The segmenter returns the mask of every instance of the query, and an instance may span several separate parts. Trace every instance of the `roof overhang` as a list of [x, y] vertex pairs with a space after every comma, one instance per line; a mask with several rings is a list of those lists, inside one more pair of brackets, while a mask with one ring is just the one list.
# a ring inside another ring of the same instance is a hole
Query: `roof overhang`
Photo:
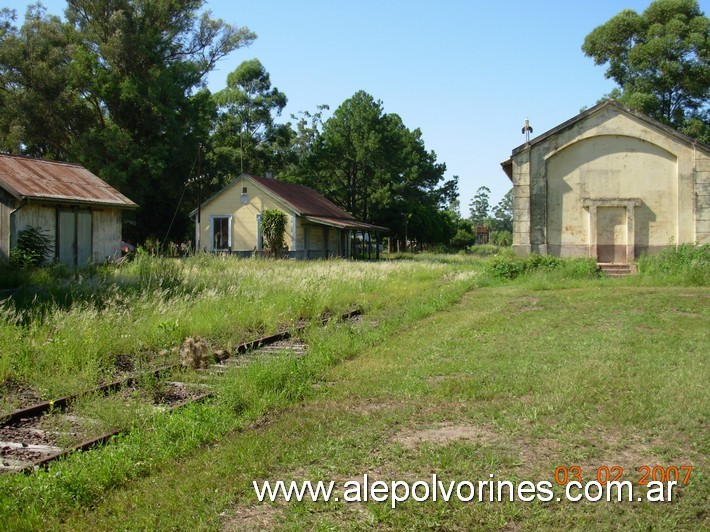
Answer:
[[306, 220], [319, 225], [324, 225], [340, 229], [350, 229], [362, 231], [380, 232], [389, 232], [388, 228], [354, 220], [348, 219], [342, 219], [325, 217], [308, 215], [302, 216]]
[[505, 161], [501, 163], [500, 163], [503, 170], [508, 177], [511, 181], [513, 180], [513, 176], [512, 159], [509, 159]]
[[51, 203], [71, 205], [82, 205], [122, 209], [135, 209], [139, 206], [133, 202], [128, 203], [122, 202], [120, 203], [69, 197], [39, 196], [25, 196], [21, 195], [18, 199], [27, 203]]

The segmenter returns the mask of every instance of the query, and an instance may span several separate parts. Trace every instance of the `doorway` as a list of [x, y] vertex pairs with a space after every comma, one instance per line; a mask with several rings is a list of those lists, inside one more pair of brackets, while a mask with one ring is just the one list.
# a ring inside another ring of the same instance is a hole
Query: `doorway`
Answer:
[[627, 263], [627, 207], [597, 207], [597, 261], [601, 263]]

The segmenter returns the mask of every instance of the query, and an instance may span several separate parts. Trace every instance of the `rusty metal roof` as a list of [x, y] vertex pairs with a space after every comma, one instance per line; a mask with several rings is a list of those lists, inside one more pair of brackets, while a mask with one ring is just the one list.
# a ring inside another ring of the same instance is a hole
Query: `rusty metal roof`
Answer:
[[282, 182], [275, 179], [249, 175], [248, 177], [276, 195], [286, 202], [300, 214], [304, 216], [312, 215], [315, 216], [321, 216], [346, 220], [355, 220], [354, 217], [311, 188], [298, 184]]
[[136, 204], [125, 196], [80, 165], [69, 163], [43, 160], [0, 153], [0, 187], [19, 200], [50, 201], [64, 203], [78, 203], [111, 206], [119, 208], [137, 208]]
[[305, 219], [314, 223], [322, 225], [326, 225], [337, 228], [369, 231], [388, 232], [388, 228], [367, 223], [358, 221], [354, 219], [344, 219], [315, 216], [308, 215], [310, 216], [305, 216]]
[[304, 185], [282, 182], [275, 179], [250, 175], [246, 175], [251, 179], [280, 198], [292, 207], [302, 216], [308, 220], [318, 224], [328, 225], [334, 227], [360, 230], [383, 231], [388, 231], [387, 228], [359, 221], [354, 217], [314, 190]]

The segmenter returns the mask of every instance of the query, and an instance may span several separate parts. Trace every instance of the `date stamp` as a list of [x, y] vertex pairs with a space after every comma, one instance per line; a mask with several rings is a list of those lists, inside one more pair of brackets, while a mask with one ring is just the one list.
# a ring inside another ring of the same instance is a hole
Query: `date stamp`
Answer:
[[[572, 481], [581, 482], [593, 480], [601, 484], [606, 484], [610, 482], [620, 482], [624, 480], [625, 470], [620, 465], [606, 466], [600, 466], [595, 469], [583, 471], [580, 466], [573, 465], [568, 467], [560, 465], [555, 469], [554, 480], [559, 485], [565, 485]], [[640, 476], [636, 484], [643, 486], [648, 486], [650, 482], [659, 482], [663, 483], [674, 482], [678, 485], [685, 485], [689, 482], [694, 466], [686, 465], [665, 467], [660, 465], [651, 466], [642, 464], [634, 469]]]

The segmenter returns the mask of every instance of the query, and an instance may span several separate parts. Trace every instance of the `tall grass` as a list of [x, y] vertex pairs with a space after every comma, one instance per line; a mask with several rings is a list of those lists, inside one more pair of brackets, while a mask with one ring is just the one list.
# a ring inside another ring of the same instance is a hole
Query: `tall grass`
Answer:
[[642, 256], [638, 262], [638, 270], [640, 275], [647, 278], [655, 278], [672, 284], [692, 286], [710, 285], [710, 244], [699, 245], [687, 244], [681, 244], [666, 249], [654, 256]]
[[[224, 274], [214, 279], [215, 289], [204, 288], [182, 296], [162, 294], [171, 304], [165, 312], [188, 296], [193, 303], [203, 297], [209, 302], [220, 296], [224, 304], [242, 297], [260, 303], [287, 287], [292, 297], [273, 297], [272, 306], [264, 306], [279, 321], [309, 310], [318, 314], [327, 306], [331, 311], [342, 310], [356, 302], [365, 308], [367, 319], [356, 328], [335, 323], [308, 328], [305, 334], [309, 349], [308, 354], [301, 358], [283, 355], [270, 359], [259, 359], [240, 370], [231, 372], [214, 382], [216, 397], [211, 403], [192, 405], [181, 411], [140, 419], [134, 430], [106, 447], [52, 464], [48, 472], [41, 471], [30, 477], [8, 475], [0, 479], [0, 522], [11, 528], [39, 528], [73, 509], [93, 506], [111, 489], [160, 469], [172, 460], [188, 455], [207, 443], [213, 442], [229, 431], [245, 426], [272, 409], [289, 405], [313, 393], [312, 383], [327, 369], [362, 350], [381, 343], [398, 330], [422, 317], [450, 306], [472, 287], [475, 276], [443, 265], [410, 262], [358, 264], [338, 261], [301, 263], [283, 261], [255, 262], [230, 259], [200, 257], [182, 263], [183, 282], [204, 282], [212, 279], [211, 272]], [[238, 321], [225, 320], [223, 313], [219, 322], [228, 327], [238, 327]], [[112, 314], [112, 305], [107, 305], [102, 312]], [[186, 326], [198, 327], [201, 321]], [[229, 307], [227, 315], [238, 307]], [[141, 323], [135, 331], [143, 330]], [[91, 321], [99, 319], [96, 313]]]
[[[185, 336], [202, 336], [215, 348], [229, 349], [248, 339], [294, 325], [298, 321], [318, 320], [325, 314], [338, 315], [356, 306], [369, 310], [405, 302], [424, 287], [436, 282], [459, 280], [449, 276], [454, 272], [473, 269], [469, 263], [453, 267], [440, 263], [416, 263], [411, 261], [356, 263], [338, 260], [312, 262], [243, 260], [232, 257], [197, 255], [184, 260], [160, 258], [139, 254], [135, 261], [119, 266], [109, 266], [76, 272], [48, 272], [48, 281], [54, 284], [46, 291], [41, 283], [26, 291], [35, 290], [35, 300], [23, 301], [26, 306], [8, 300], [0, 310], [0, 383], [10, 380], [32, 388], [38, 395], [48, 398], [85, 389], [113, 376], [119, 355], [132, 357], [136, 366], [168, 362], [159, 352], [179, 345]], [[11, 394], [0, 391], [0, 410], [4, 399], [11, 401]]]

